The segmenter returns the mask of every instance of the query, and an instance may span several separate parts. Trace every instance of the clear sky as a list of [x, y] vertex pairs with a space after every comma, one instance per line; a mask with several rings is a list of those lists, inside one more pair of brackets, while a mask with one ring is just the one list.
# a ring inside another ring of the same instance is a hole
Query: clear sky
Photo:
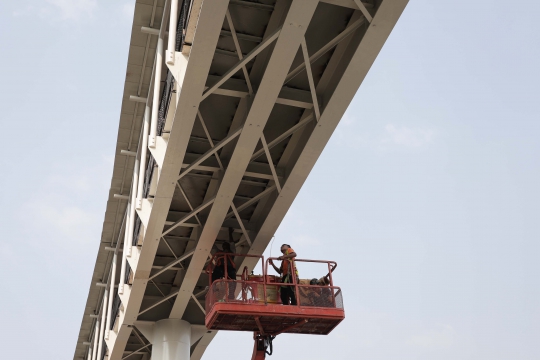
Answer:
[[[540, 359], [540, 220], [540, 110], [539, 106], [540, 62], [540, 6], [538, 2], [412, 0], [409, 4], [276, 235], [273, 254], [283, 242], [290, 243], [301, 257], [337, 260], [336, 283], [343, 287], [347, 319], [327, 337], [283, 335], [276, 339], [274, 359], [420, 359]], [[98, 247], [111, 174], [132, 19], [133, 1], [77, 0], [5, 0], [0, 2], [0, 56], [2, 148], [0, 185], [2, 189], [0, 259], [2, 290], [0, 301], [0, 345], [5, 359], [67, 359], [72, 358]], [[223, 357], [222, 350], [238, 352], [235, 358], [249, 358], [252, 350], [251, 334], [221, 333], [208, 350], [206, 358]]]

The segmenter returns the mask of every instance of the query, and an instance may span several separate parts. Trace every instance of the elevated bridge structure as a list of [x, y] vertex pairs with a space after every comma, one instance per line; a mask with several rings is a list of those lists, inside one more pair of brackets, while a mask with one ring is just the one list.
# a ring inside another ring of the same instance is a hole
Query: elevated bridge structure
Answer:
[[[204, 270], [212, 254], [228, 238], [231, 227], [237, 253], [259, 256], [264, 251], [317, 160], [409, 0], [136, 0], [112, 179], [99, 249], [73, 359], [95, 360], [200, 359], [217, 332], [206, 330], [204, 300], [209, 285]], [[243, 257], [238, 267], [254, 268], [257, 257]], [[178, 350], [175, 354], [163, 350], [163, 342], [174, 341]]]

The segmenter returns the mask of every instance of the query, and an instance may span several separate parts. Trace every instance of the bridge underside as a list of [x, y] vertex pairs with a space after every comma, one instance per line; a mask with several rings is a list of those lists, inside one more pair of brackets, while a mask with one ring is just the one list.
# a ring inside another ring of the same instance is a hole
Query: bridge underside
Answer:
[[[193, 0], [171, 6], [171, 0], [137, 0], [122, 105], [115, 163], [100, 247], [74, 359], [100, 358], [104, 355], [111, 359], [149, 359], [151, 349], [149, 331], [155, 322], [164, 319], [184, 319], [192, 325], [191, 359], [199, 359], [216, 332], [204, 330], [204, 298], [208, 280], [203, 271], [209, 257], [229, 238], [228, 229], [232, 228], [237, 253], [262, 254], [278, 227], [406, 5], [408, 0], [264, 0], [257, 2], [241, 0]], [[240, 267], [254, 268], [254, 263], [246, 260]], [[175, 37], [172, 47], [166, 45], [173, 33]]]

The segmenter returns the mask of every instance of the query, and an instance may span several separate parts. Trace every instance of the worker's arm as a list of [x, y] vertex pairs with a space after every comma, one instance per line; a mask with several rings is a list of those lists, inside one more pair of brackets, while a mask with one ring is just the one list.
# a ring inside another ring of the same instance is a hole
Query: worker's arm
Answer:
[[228, 228], [228, 241], [231, 252], [230, 250], [231, 253], [236, 253], [236, 244], [234, 241], [233, 235], [234, 229], [232, 228]]
[[233, 244], [234, 243], [234, 239], [233, 235], [234, 229], [230, 227], [228, 229], [228, 239], [229, 243]]
[[329, 283], [330, 285], [330, 274], [333, 273], [333, 272], [337, 266], [338, 265], [334, 266], [328, 274], [323, 277], [328, 285]]
[[281, 274], [281, 270], [276, 266], [275, 265], [271, 259], [269, 262], [273, 267], [277, 273]]
[[295, 258], [298, 255], [294, 252], [291, 253], [287, 255], [283, 255], [278, 258], [280, 260]]

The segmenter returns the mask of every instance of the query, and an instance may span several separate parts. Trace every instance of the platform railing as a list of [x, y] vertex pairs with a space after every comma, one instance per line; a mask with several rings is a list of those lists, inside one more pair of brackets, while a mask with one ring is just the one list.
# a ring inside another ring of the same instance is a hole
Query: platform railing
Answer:
[[313, 285], [298, 285], [299, 298], [298, 299], [298, 306], [305, 307], [315, 307], [336, 308], [343, 309], [343, 297], [340, 287]]
[[280, 288], [283, 286], [293, 286], [297, 287], [299, 295], [297, 299], [297, 306], [302, 307], [316, 307], [342, 309], [344, 308], [341, 288], [333, 286], [305, 285], [301, 285], [274, 283], [269, 283], [254, 281], [232, 280], [219, 279], [212, 283], [207, 294], [205, 308], [207, 313], [211, 311], [212, 307], [217, 303], [224, 303], [242, 305], [265, 305], [269, 304], [282, 305], [279, 295]]
[[[333, 288], [333, 280], [332, 275], [333, 271], [338, 267], [336, 261], [322, 260], [300, 259], [292, 258], [294, 259], [289, 259], [290, 263], [290, 267], [288, 271], [298, 276], [298, 268], [297, 264], [308, 263], [312, 263], [327, 264], [327, 274], [323, 277], [328, 279], [328, 283], [322, 286], [303, 284], [300, 283], [300, 279], [296, 276], [290, 277], [291, 283], [282, 283], [281, 286], [290, 286], [294, 288], [295, 297], [299, 306], [300, 304], [300, 284], [306, 292], [310, 288]], [[268, 266], [274, 261], [283, 261], [278, 258], [274, 257], [269, 257], [265, 263], [263, 272], [268, 275]], [[334, 308], [335, 306], [335, 300], [334, 302]], [[309, 290], [312, 292], [313, 290]]]
[[240, 305], [244, 304], [257, 305], [266, 305], [266, 300], [263, 282], [236, 280], [231, 280], [219, 279], [212, 283], [206, 296], [206, 312], [209, 312], [216, 303], [221, 303], [236, 304]]
[[[333, 286], [332, 273], [338, 265], [334, 261], [310, 260], [301, 259], [294, 261], [294, 265], [306, 262], [328, 264], [328, 273], [323, 277], [328, 279], [328, 284], [309, 285], [309, 280], [300, 280], [293, 276], [292, 283], [281, 283], [279, 276], [267, 275], [269, 260], [280, 260], [272, 257], [265, 262], [263, 256], [257, 256], [227, 253], [216, 253], [209, 263], [206, 270], [209, 277], [209, 290], [206, 296], [206, 313], [210, 312], [216, 303], [223, 303], [241, 305], [266, 305], [271, 304], [282, 305], [280, 293], [284, 287], [292, 287], [296, 296], [296, 305], [283, 305], [287, 306], [312, 307], [343, 309], [343, 297], [341, 288]], [[230, 264], [237, 257], [258, 257], [264, 264], [262, 274], [258, 275], [253, 274], [249, 275], [247, 267], [232, 274], [227, 270], [231, 267], [224, 264]], [[215, 270], [217, 262], [223, 266], [223, 277], [212, 282], [212, 274]]]

